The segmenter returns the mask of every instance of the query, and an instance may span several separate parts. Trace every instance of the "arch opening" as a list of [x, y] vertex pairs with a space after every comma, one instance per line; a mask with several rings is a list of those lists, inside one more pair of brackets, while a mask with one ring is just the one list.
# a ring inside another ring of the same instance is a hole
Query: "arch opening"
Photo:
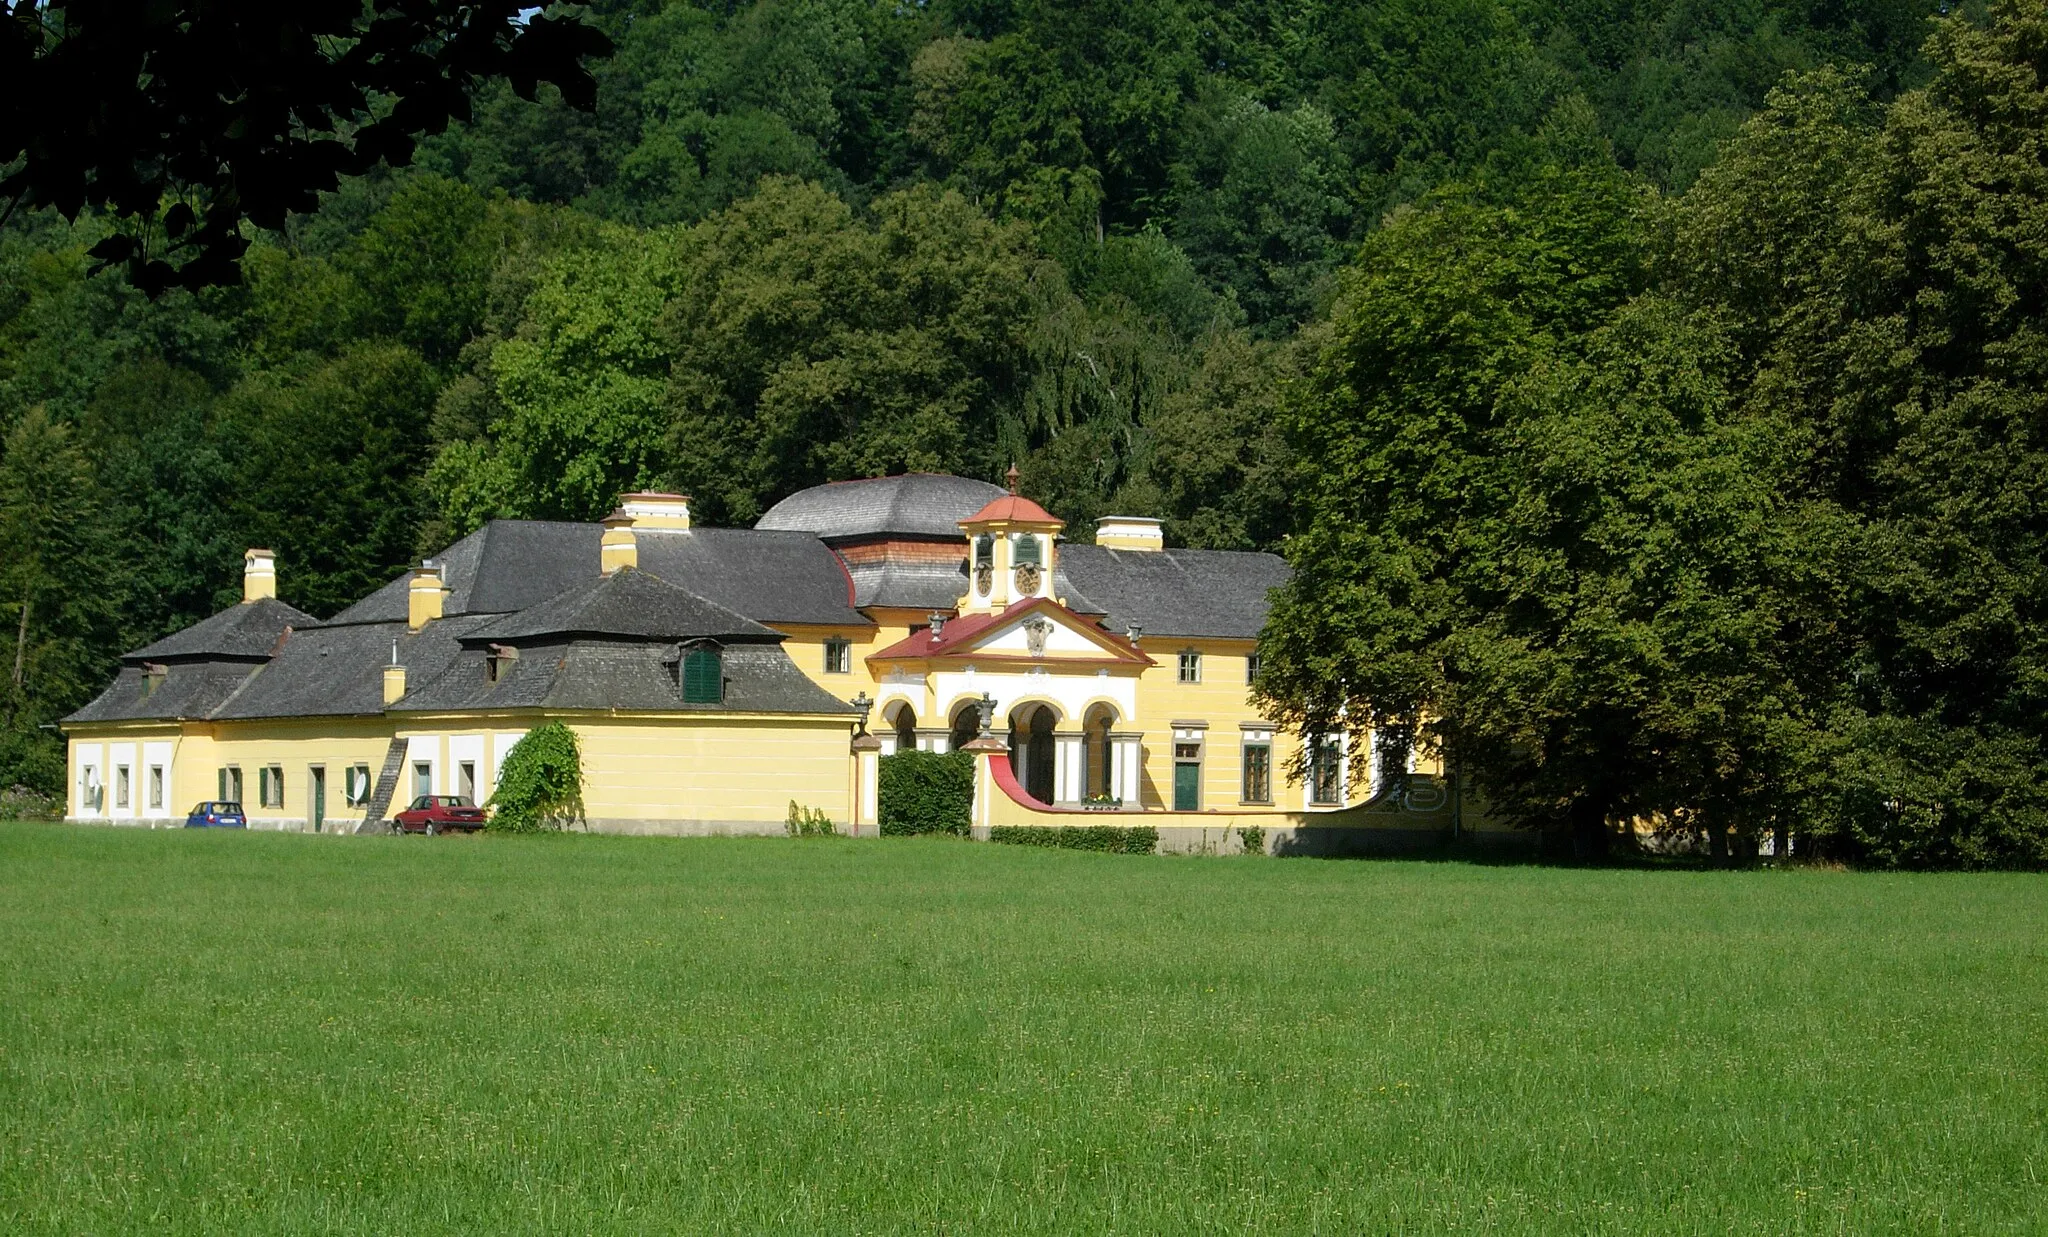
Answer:
[[980, 734], [979, 711], [975, 703], [971, 701], [964, 701], [955, 707], [949, 722], [949, 751], [960, 751]]
[[1113, 797], [1116, 793], [1113, 772], [1113, 752], [1111, 734], [1119, 717], [1117, 710], [1108, 704], [1095, 704], [1084, 715], [1083, 767], [1081, 784], [1083, 796], [1100, 800]]
[[1012, 771], [1027, 794], [1041, 803], [1049, 805], [1055, 801], [1056, 765], [1054, 730], [1057, 723], [1057, 712], [1046, 705], [1033, 703], [1020, 706], [1011, 712], [1009, 756]]

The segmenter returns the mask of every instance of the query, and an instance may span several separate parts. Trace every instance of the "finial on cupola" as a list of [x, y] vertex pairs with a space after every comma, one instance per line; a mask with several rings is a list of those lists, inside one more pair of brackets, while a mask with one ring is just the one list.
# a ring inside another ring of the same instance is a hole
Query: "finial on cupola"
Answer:
[[1013, 462], [1008, 469], [1006, 475], [1009, 493], [1014, 495], [1019, 493], [1019, 470]]

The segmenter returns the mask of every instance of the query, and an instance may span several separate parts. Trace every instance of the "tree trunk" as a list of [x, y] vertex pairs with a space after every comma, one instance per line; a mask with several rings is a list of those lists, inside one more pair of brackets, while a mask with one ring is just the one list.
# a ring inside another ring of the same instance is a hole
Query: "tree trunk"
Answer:
[[1773, 824], [1773, 863], [1780, 865], [1786, 863], [1790, 857], [1791, 839], [1789, 825], [1781, 820]]
[[1581, 805], [1574, 808], [1572, 816], [1572, 852], [1574, 860], [1585, 861], [1601, 860], [1607, 857], [1609, 836], [1604, 812], [1589, 805]]
[[5, 724], [10, 730], [18, 713], [22, 693], [25, 664], [25, 649], [33, 594], [24, 596], [18, 626], [11, 689], [7, 707]]

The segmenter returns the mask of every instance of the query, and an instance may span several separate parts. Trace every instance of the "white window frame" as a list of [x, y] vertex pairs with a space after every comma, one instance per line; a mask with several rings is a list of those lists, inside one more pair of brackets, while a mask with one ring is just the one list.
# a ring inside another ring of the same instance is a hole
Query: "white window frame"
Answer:
[[1177, 666], [1178, 682], [1182, 684], [1200, 684], [1202, 680], [1202, 655], [1199, 650], [1186, 649], [1179, 652]]
[[851, 654], [852, 642], [846, 638], [834, 637], [823, 641], [824, 657], [824, 672], [828, 674], [851, 674]]

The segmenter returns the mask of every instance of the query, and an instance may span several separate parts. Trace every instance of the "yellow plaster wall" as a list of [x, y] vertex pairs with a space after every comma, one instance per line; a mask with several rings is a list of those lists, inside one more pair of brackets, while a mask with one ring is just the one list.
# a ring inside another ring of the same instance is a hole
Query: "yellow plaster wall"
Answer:
[[[1266, 722], [1250, 699], [1247, 659], [1257, 649], [1254, 641], [1191, 640], [1149, 636], [1142, 647], [1157, 662], [1140, 679], [1138, 700], [1145, 755], [1141, 787], [1145, 808], [1164, 809], [1172, 807], [1174, 721], [1206, 722], [1202, 776], [1202, 810], [1237, 810], [1242, 804], [1243, 724]], [[1273, 728], [1272, 808], [1303, 809], [1306, 786], [1288, 780], [1287, 770], [1301, 750], [1300, 740]], [[1202, 654], [1201, 682], [1187, 685], [1178, 681], [1179, 654], [1186, 649]], [[1367, 779], [1355, 775], [1350, 778], [1348, 805], [1363, 803], [1367, 794]], [[1440, 776], [1442, 764], [1433, 757], [1417, 756], [1415, 772]]]
[[[345, 832], [363, 819], [364, 809], [346, 805], [345, 769], [356, 763], [368, 765], [373, 782], [382, 766], [393, 731], [384, 717], [215, 722], [207, 735], [196, 735], [176, 757], [175, 780], [186, 793], [184, 806], [218, 796], [218, 769], [231, 765], [241, 769], [243, 806], [252, 828], [311, 829], [311, 766], [323, 765], [327, 772], [325, 813], [328, 831]], [[259, 769], [270, 764], [282, 768], [285, 790], [281, 807], [262, 806]]]
[[[105, 744], [132, 743], [137, 746], [138, 766], [143, 743], [168, 742], [173, 745], [170, 774], [166, 785], [167, 810], [182, 815], [191, 805], [183, 802], [183, 754], [185, 750], [178, 723], [151, 723], [73, 728], [67, 730], [65, 766], [65, 813], [68, 818], [82, 815], [81, 788], [77, 774], [79, 743], [96, 744], [102, 747], [102, 782], [110, 787], [112, 772], [106, 766]], [[138, 769], [134, 774], [139, 788], [144, 774]]]
[[852, 816], [851, 724], [845, 718], [721, 717], [680, 725], [628, 718], [564, 718], [579, 737], [583, 756], [586, 814], [595, 827], [649, 828], [649, 822], [690, 822], [704, 827], [688, 831], [779, 831], [790, 801], [823, 810], [843, 828]]
[[[775, 627], [787, 637], [782, 647], [797, 666], [820, 687], [838, 699], [849, 700], [864, 691], [871, 700], [877, 696], [877, 683], [865, 659], [874, 652], [904, 638], [908, 633], [908, 626], [893, 626], [885, 623], [874, 626], [858, 625], [843, 627], [784, 624]], [[825, 669], [824, 645], [828, 639], [845, 639], [851, 644], [849, 673], [828, 673]]]

